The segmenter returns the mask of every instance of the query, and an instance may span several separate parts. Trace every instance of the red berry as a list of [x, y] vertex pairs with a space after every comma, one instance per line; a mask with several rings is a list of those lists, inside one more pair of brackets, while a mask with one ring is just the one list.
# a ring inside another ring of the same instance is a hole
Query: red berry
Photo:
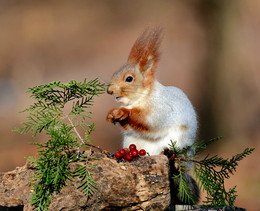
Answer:
[[176, 154], [174, 154], [171, 156], [171, 160], [172, 158], [173, 160], [176, 158]]
[[136, 149], [136, 145], [134, 144], [130, 144], [129, 148], [131, 151], [135, 149]]
[[120, 152], [120, 151], [116, 152], [114, 155], [117, 159], [121, 159], [123, 156]]
[[127, 153], [125, 149], [120, 149], [119, 151], [122, 155], [123, 156]]
[[133, 157], [137, 157], [139, 153], [138, 150], [134, 149], [135, 150], [131, 150], [130, 152]]
[[133, 156], [129, 153], [131, 152], [127, 153], [124, 157], [125, 160], [131, 161], [133, 158]]
[[143, 149], [142, 148], [139, 152], [139, 155], [142, 156], [146, 155], [146, 151]]

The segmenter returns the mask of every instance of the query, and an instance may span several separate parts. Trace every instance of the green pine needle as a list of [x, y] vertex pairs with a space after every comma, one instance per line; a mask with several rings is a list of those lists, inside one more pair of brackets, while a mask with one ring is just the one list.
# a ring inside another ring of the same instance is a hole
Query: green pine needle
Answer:
[[[237, 195], [235, 190], [236, 186], [226, 191], [225, 184], [225, 180], [230, 178], [230, 174], [234, 174], [238, 165], [238, 161], [240, 161], [247, 156], [251, 154], [254, 150], [254, 148], [247, 148], [242, 152], [234, 156], [230, 159], [226, 159], [221, 157], [217, 155], [210, 157], [208, 154], [203, 160], [197, 160], [196, 157], [198, 155], [206, 149], [208, 145], [222, 139], [219, 137], [206, 142], [198, 142], [192, 145], [185, 148], [180, 148], [176, 147], [176, 143], [172, 142], [168, 148], [176, 155], [175, 161], [179, 161], [179, 167], [178, 174], [173, 176], [173, 179], [179, 179], [178, 191], [181, 200], [185, 202], [193, 202], [192, 195], [191, 197], [190, 191], [184, 176], [187, 172], [183, 166], [188, 162], [194, 162], [194, 172], [200, 186], [202, 190], [206, 191], [207, 195], [204, 204], [208, 206], [215, 207], [230, 206], [234, 206]], [[195, 154], [193, 158], [191, 158], [190, 150], [194, 149]]]
[[[96, 188], [96, 184], [86, 166], [82, 166], [80, 172], [76, 173], [70, 169], [70, 164], [73, 162], [83, 161], [77, 152], [80, 147], [89, 147], [86, 145], [90, 140], [90, 134], [95, 128], [94, 123], [86, 123], [92, 113], [88, 110], [93, 105], [94, 97], [105, 92], [106, 85], [100, 82], [96, 79], [89, 81], [85, 79], [83, 82], [71, 81], [68, 83], [62, 83], [58, 81], [30, 88], [28, 92], [36, 102], [28, 108], [21, 112], [28, 112], [27, 120], [22, 127], [15, 130], [23, 134], [30, 133], [34, 136], [40, 133], [45, 133], [49, 139], [43, 143], [32, 143], [39, 148], [39, 154], [38, 158], [31, 159], [36, 169], [33, 181], [32, 180], [33, 192], [31, 202], [38, 211], [48, 210], [51, 200], [52, 193], [57, 193], [67, 184], [68, 180], [72, 180], [72, 177], [78, 177], [82, 180], [79, 188], [89, 197], [93, 194]], [[86, 135], [82, 138], [77, 131], [77, 127], [83, 129]]]
[[93, 195], [94, 191], [98, 188], [96, 186], [97, 184], [92, 177], [93, 173], [91, 173], [86, 165], [80, 165], [73, 173], [73, 177], [76, 177], [80, 178], [81, 182], [81, 183], [78, 187], [78, 189], [82, 190], [85, 194], [85, 195], [89, 197]]

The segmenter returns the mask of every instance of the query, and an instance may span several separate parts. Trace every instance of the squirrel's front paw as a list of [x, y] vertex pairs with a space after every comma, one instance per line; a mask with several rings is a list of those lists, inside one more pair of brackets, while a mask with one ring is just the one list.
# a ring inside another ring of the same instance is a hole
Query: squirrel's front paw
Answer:
[[108, 112], [107, 117], [107, 121], [111, 122], [112, 123], [119, 122], [125, 119], [129, 116], [129, 113], [127, 109], [119, 108], [121, 109], [113, 109]]

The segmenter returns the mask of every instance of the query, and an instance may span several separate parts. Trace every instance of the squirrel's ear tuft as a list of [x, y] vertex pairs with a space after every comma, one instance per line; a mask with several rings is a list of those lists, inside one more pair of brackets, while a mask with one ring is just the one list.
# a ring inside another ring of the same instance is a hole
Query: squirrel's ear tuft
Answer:
[[162, 39], [162, 28], [147, 28], [138, 38], [134, 44], [129, 55], [128, 59], [128, 63], [138, 63], [141, 71], [145, 71], [149, 69], [153, 69], [154, 70], [159, 60], [160, 55], [159, 51], [159, 47]]
[[138, 62], [140, 72], [148, 72], [146, 71], [150, 70], [154, 69], [155, 65], [154, 66], [154, 61], [152, 57], [153, 56], [146, 56], [142, 58], [139, 62], [139, 64]]

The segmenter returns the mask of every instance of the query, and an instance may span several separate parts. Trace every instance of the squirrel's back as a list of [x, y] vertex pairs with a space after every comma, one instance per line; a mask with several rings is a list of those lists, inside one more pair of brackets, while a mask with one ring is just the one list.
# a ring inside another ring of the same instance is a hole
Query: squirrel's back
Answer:
[[131, 105], [131, 107], [139, 108], [141, 109], [145, 107], [147, 114], [142, 120], [149, 126], [149, 130], [145, 131], [146, 132], [135, 130], [130, 128], [124, 131], [124, 141], [123, 146], [126, 147], [130, 144], [133, 143], [145, 149], [152, 155], [161, 153], [164, 149], [168, 147], [170, 142], [172, 141], [176, 142], [176, 146], [183, 147], [193, 144], [196, 137], [197, 125], [197, 120], [195, 111], [191, 103], [185, 93], [179, 88], [171, 86], [165, 86], [156, 81], [154, 83], [153, 91], [145, 97], [143, 97], [139, 105]]
[[152, 93], [155, 103], [156, 109], [161, 110], [162, 113], [167, 113], [166, 117], [170, 115], [173, 118], [168, 118], [166, 119], [171, 119], [171, 123], [176, 124], [182, 124], [186, 122], [189, 123], [193, 124], [197, 124], [196, 114], [194, 109], [190, 101], [185, 93], [179, 88], [172, 86], [165, 86], [160, 83], [157, 81], [155, 81], [155, 88], [153, 94]]

